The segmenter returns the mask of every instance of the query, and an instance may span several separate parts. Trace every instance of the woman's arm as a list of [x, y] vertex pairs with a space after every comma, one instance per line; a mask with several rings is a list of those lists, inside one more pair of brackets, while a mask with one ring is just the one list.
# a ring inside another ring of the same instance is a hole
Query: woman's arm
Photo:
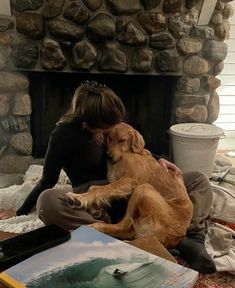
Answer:
[[36, 204], [38, 198], [41, 193], [47, 189], [54, 187], [58, 180], [61, 169], [62, 169], [65, 150], [64, 147], [63, 138], [61, 134], [61, 130], [58, 125], [53, 131], [50, 137], [45, 158], [43, 173], [42, 177], [40, 181], [31, 192], [26, 199], [22, 205], [17, 211], [17, 215], [21, 215], [29, 213]]

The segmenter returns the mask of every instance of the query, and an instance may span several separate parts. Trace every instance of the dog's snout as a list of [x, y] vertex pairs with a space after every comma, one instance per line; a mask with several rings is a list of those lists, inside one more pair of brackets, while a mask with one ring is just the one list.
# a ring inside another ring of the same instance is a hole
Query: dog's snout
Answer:
[[112, 160], [114, 157], [113, 153], [108, 151], [106, 154], [107, 160]]

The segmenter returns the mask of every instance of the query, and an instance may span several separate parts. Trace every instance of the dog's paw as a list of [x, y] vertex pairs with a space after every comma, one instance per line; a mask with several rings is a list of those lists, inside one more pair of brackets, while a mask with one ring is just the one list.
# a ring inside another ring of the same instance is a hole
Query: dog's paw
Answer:
[[67, 203], [69, 207], [74, 208], [75, 206], [79, 208], [87, 209], [91, 206], [91, 202], [89, 200], [89, 196], [86, 194], [88, 193], [78, 194], [72, 192], [68, 192], [67, 194], [66, 192]]
[[104, 232], [104, 227], [105, 223], [100, 222], [96, 222], [94, 223], [89, 225], [89, 227], [91, 227], [95, 229], [100, 232]]

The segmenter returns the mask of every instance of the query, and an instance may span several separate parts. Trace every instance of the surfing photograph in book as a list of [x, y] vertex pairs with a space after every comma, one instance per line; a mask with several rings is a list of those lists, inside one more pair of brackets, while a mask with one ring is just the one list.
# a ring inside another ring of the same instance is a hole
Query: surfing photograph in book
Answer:
[[[87, 226], [83, 226], [71, 232], [71, 239], [64, 243], [37, 254], [6, 270], [0, 274], [0, 281], [9, 287], [17, 287], [40, 288], [50, 287], [63, 288], [127, 288], [142, 288], [171, 287], [192, 288], [198, 277], [198, 272], [169, 261], [144, 251], [129, 244], [108, 236], [93, 229]], [[12, 286], [13, 281], [15, 286]]]

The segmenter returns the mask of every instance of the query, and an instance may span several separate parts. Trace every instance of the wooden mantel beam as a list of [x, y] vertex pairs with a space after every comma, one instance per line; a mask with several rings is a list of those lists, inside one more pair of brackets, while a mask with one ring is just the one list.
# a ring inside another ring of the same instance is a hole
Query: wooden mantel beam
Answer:
[[0, 15], [12, 16], [11, 15], [11, 11], [10, 0], [0, 0]]
[[215, 8], [217, 1], [218, 0], [203, 0], [201, 6], [202, 4], [201, 8], [198, 23], [196, 24], [201, 25], [208, 25], [208, 23], [209, 23]]

